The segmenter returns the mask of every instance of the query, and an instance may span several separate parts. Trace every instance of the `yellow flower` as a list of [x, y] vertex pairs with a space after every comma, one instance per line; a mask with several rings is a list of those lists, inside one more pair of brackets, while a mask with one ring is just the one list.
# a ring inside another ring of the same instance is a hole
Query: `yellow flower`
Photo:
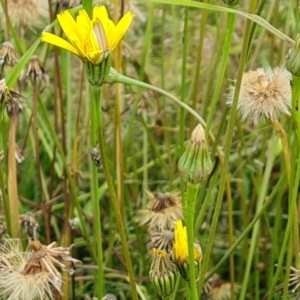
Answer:
[[61, 27], [69, 41], [66, 40], [58, 36], [48, 32], [43, 32], [41, 37], [42, 41], [46, 42], [65, 49], [73, 53], [85, 62], [89, 62], [93, 64], [99, 64], [108, 57], [110, 53], [115, 49], [117, 45], [128, 29], [134, 16], [132, 12], [127, 12], [118, 23], [116, 26], [113, 21], [109, 19], [107, 11], [104, 6], [94, 7], [92, 21], [84, 9], [79, 10], [78, 16], [74, 19], [68, 10], [57, 15], [57, 17]]
[[[189, 281], [189, 266], [188, 249], [187, 232], [186, 227], [182, 225], [182, 220], [177, 220], [175, 227], [175, 239], [173, 247], [173, 259], [176, 264], [178, 268], [180, 273], [184, 280]], [[196, 274], [199, 274], [200, 268], [200, 263], [202, 259], [202, 252], [201, 248], [199, 244], [194, 243], [194, 257], [196, 270]]]

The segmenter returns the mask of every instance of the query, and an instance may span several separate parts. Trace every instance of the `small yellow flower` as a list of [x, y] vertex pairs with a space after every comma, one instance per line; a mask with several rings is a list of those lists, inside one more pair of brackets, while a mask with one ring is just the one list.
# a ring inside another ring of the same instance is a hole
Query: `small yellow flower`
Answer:
[[73, 53], [85, 62], [89, 62], [93, 64], [99, 64], [108, 57], [110, 53], [115, 49], [117, 45], [128, 29], [134, 16], [132, 12], [127, 12], [118, 23], [116, 26], [113, 21], [109, 19], [107, 11], [104, 6], [94, 7], [92, 21], [84, 9], [79, 10], [78, 16], [74, 19], [68, 10], [57, 15], [57, 17], [61, 27], [69, 41], [51, 33], [47, 32], [42, 32], [42, 41], [46, 42], [65, 49]]
[[[177, 266], [181, 275], [185, 281], [189, 281], [189, 263], [188, 250], [187, 231], [186, 227], [182, 225], [182, 220], [177, 220], [175, 227], [175, 239], [173, 247], [173, 259]], [[200, 265], [202, 258], [202, 252], [201, 248], [199, 244], [194, 243], [194, 257], [196, 270], [196, 274], [199, 274], [200, 270]]]
[[[187, 232], [186, 227], [182, 225], [182, 220], [178, 220], [175, 226], [175, 241], [173, 246], [174, 248], [174, 257], [176, 261], [188, 261], [188, 251]], [[199, 248], [195, 246], [194, 249], [194, 256], [195, 260], [200, 261], [201, 261], [202, 257], [201, 248], [199, 252]]]

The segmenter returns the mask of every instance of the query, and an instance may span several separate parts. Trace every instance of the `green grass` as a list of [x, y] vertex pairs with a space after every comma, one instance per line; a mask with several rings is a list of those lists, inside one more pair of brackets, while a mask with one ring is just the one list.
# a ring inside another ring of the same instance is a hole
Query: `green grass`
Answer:
[[[147, 207], [149, 201], [146, 190], [158, 193], [177, 191], [182, 196], [184, 205], [188, 187], [177, 168], [177, 163], [195, 126], [202, 122], [208, 136], [209, 149], [215, 168], [209, 179], [202, 182], [196, 197], [194, 220], [195, 240], [200, 243], [203, 253], [200, 278], [196, 284], [198, 296], [202, 293], [206, 281], [217, 272], [226, 283], [220, 287], [232, 292], [236, 283], [240, 288], [230, 299], [261, 299], [270, 292], [269, 299], [289, 299], [291, 292], [288, 283], [290, 265], [300, 269], [299, 252], [298, 190], [299, 180], [299, 145], [292, 117], [283, 115], [278, 119], [287, 136], [287, 155], [284, 156], [280, 136], [270, 120], [263, 120], [255, 124], [241, 119], [237, 112], [238, 94], [243, 72], [261, 67], [275, 67], [285, 64], [285, 56], [296, 40], [299, 26], [298, 8], [296, 1], [243, 1], [235, 6], [228, 6], [220, 1], [158, 0], [124, 1], [124, 12], [133, 11], [136, 15], [120, 47], [113, 54], [113, 66], [122, 76], [115, 78], [117, 83], [103, 84], [100, 109], [92, 104], [98, 92], [90, 88], [80, 59], [65, 51], [40, 42], [40, 34], [51, 22], [45, 16], [40, 27], [31, 22], [26, 26], [15, 24], [12, 18], [0, 28], [0, 43], [9, 40], [19, 54], [19, 62], [14, 66], [4, 66], [4, 76], [9, 89], [18, 90], [18, 76], [33, 54], [37, 54], [49, 76], [49, 84], [29, 82], [27, 88], [20, 91], [27, 108], [19, 117], [15, 140], [25, 155], [25, 160], [16, 168], [17, 189], [9, 179], [10, 168], [8, 142], [11, 121], [0, 101], [0, 150], [4, 149], [4, 158], [0, 165], [0, 214], [8, 230], [1, 238], [21, 237], [26, 247], [26, 230], [16, 234], [18, 221], [11, 218], [12, 205], [19, 205], [20, 215], [32, 211], [39, 225], [37, 238], [45, 245], [55, 241], [66, 248], [73, 243], [72, 256], [82, 261], [82, 265], [75, 266], [75, 274], [66, 278], [63, 284], [63, 299], [86, 299], [84, 295], [101, 297], [106, 293], [113, 293], [120, 299], [137, 299], [127, 270], [132, 265], [138, 299], [159, 299], [148, 277], [151, 257], [146, 245], [150, 233], [135, 220], [138, 211]], [[193, 299], [184, 281], [180, 279], [170, 300]], [[106, 1], [108, 11], [118, 19], [122, 13], [122, 1]], [[91, 160], [91, 150], [102, 145], [101, 155], [107, 157], [98, 169]], [[231, 108], [226, 105], [227, 89], [236, 79], [236, 91]], [[103, 123], [103, 145], [99, 144], [101, 133], [98, 129], [99, 115]], [[62, 34], [55, 20], [47, 30]], [[19, 203], [10, 197], [9, 190], [17, 192]], [[285, 163], [287, 156], [291, 161], [290, 175]], [[79, 219], [72, 229], [68, 219]], [[275, 288], [283, 283], [280, 292]], [[85, 7], [89, 7], [90, 1], [85, 1]], [[127, 244], [130, 257], [125, 253]], [[11, 1], [1, 1], [2, 6]], [[112, 180], [107, 182], [109, 173]]]

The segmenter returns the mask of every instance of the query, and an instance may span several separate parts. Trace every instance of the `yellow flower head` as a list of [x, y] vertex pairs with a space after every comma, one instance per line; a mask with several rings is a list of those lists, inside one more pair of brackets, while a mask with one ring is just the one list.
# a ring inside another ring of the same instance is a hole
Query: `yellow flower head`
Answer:
[[65, 49], [73, 53], [85, 62], [89, 62], [93, 64], [99, 64], [108, 57], [110, 53], [115, 49], [117, 45], [128, 29], [134, 16], [132, 12], [127, 12], [118, 23], [116, 26], [113, 21], [109, 19], [105, 6], [101, 6], [93, 8], [93, 17], [91, 20], [84, 9], [79, 10], [78, 16], [74, 19], [68, 10], [57, 15], [58, 20], [62, 29], [67, 37], [68, 41], [58, 36], [48, 32], [43, 32], [41, 37], [42, 41], [46, 42]]
[[[182, 220], [177, 220], [175, 227], [175, 239], [173, 247], [173, 254], [172, 258], [177, 266], [180, 273], [184, 280], [188, 282], [190, 281], [189, 266], [188, 248], [187, 233], [186, 227], [182, 225]], [[202, 258], [202, 252], [201, 248], [199, 244], [194, 243], [194, 255], [196, 274], [199, 274], [200, 270], [200, 265]]]
[[[187, 232], [186, 227], [182, 225], [182, 220], [178, 220], [176, 223], [175, 228], [175, 239], [173, 247], [174, 255], [174, 259], [175, 261], [184, 262], [184, 261], [188, 262], [188, 251]], [[202, 254], [201, 249], [200, 247], [195, 245], [194, 248], [194, 256], [195, 260], [200, 262], [202, 258]]]

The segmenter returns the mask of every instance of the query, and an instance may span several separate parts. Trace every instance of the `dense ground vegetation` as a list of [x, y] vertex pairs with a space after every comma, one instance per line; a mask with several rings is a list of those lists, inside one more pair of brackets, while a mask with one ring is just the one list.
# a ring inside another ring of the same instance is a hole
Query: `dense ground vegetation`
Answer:
[[[51, 279], [44, 299], [90, 299], [112, 293], [121, 300], [132, 298], [132, 281], [127, 271], [131, 264], [139, 299], [159, 299], [156, 288], [150, 283], [149, 274], [153, 257], [163, 255], [151, 248], [162, 248], [174, 260], [173, 243], [174, 221], [187, 217], [191, 196], [195, 201], [193, 224], [195, 242], [202, 247], [200, 274], [196, 284], [199, 299], [300, 299], [297, 289], [300, 281], [298, 188], [300, 164], [298, 135], [294, 125], [297, 117], [292, 110], [292, 90], [299, 86], [296, 78], [285, 69], [287, 53], [294, 46], [299, 29], [299, 9], [297, 1], [269, 0], [233, 1], [191, 1], [185, 0], [95, 1], [93, 5], [105, 5], [112, 20], [118, 20], [129, 10], [135, 15], [126, 34], [112, 54], [112, 65], [123, 77], [110, 76], [101, 93], [105, 162], [111, 176], [117, 202], [112, 201], [112, 194], [103, 165], [93, 114], [96, 110], [91, 104], [95, 91], [90, 86], [82, 61], [72, 53], [39, 40], [44, 29], [66, 38], [55, 18], [58, 13], [69, 8], [74, 16], [81, 7], [79, 1], [20, 1], [2, 0], [0, 35], [0, 81], [0, 106], [0, 232], [2, 247], [0, 253], [0, 295], [5, 299], [32, 299], [6, 290], [4, 270], [12, 253], [19, 252], [17, 261], [38, 261], [40, 269], [46, 268], [33, 253], [47, 250], [46, 262], [54, 264], [51, 276], [62, 277], [61, 285]], [[202, 136], [212, 164], [196, 178], [178, 170], [178, 161], [188, 146], [191, 133], [200, 122], [205, 130]], [[165, 299], [195, 299], [183, 279], [178, 277], [173, 293]], [[44, 248], [55, 240], [59, 246], [56, 252]], [[17, 277], [10, 278], [11, 286], [23, 288]], [[126, 255], [123, 237], [128, 245], [130, 261]], [[32, 265], [23, 272], [34, 273]], [[120, 233], [120, 219], [125, 234]], [[45, 284], [37, 280], [36, 286]]]

